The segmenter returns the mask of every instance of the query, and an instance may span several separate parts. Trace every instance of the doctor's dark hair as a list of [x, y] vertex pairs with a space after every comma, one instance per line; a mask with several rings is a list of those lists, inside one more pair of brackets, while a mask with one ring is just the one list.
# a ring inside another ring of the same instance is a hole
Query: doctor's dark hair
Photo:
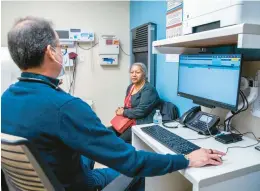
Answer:
[[30, 68], [34, 68], [38, 67], [42, 64], [47, 46], [50, 45], [53, 47], [56, 47], [57, 41], [54, 31], [50, 22], [44, 19], [33, 17], [24, 17], [26, 18], [19, 19], [14, 25], [8, 33], [8, 48], [11, 56], [13, 60], [20, 69], [25, 70]]

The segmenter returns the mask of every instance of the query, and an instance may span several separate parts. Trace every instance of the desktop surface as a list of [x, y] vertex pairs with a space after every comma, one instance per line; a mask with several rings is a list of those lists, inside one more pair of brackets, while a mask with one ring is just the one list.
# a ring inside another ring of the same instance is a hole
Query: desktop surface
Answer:
[[[190, 182], [197, 183], [207, 180], [214, 179], [214, 181], [222, 181], [233, 178], [245, 175], [249, 173], [256, 172], [260, 172], [260, 153], [253, 146], [248, 148], [235, 148], [228, 151], [227, 155], [222, 157], [223, 161], [223, 164], [219, 166], [207, 166], [200, 168], [189, 168], [184, 170], [178, 171], [185, 176]], [[243, 137], [243, 141], [238, 142], [227, 145], [221, 143], [217, 141], [213, 137], [205, 139], [197, 139], [200, 138], [205, 138], [205, 136], [201, 135], [194, 131], [187, 128], [180, 127], [175, 129], [170, 129], [164, 128], [169, 131], [203, 148], [211, 149], [215, 149], [226, 153], [227, 147], [240, 146], [246, 146], [251, 145], [256, 143], [256, 140], [247, 137]], [[138, 137], [148, 146], [154, 151], [161, 154], [177, 154], [154, 139], [150, 136], [143, 132], [141, 128], [144, 127], [154, 125], [152, 124], [148, 124], [146, 125], [138, 125], [132, 127], [133, 134]], [[135, 146], [134, 140], [132, 145]]]

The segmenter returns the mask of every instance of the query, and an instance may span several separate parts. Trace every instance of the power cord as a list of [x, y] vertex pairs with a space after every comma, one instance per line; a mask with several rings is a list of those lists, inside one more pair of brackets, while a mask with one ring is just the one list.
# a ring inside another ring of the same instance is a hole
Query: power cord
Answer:
[[72, 80], [70, 84], [69, 91], [69, 93], [73, 92], [74, 95], [75, 84], [76, 72], [77, 64], [75, 60], [73, 60], [73, 65], [74, 65], [73, 69], [73, 73]]
[[[241, 109], [240, 109], [231, 116], [224, 121], [224, 124], [227, 124], [225, 123], [228, 119], [229, 120], [228, 123], [228, 128], [230, 123], [230, 122], [233, 117], [238, 114], [242, 112], [247, 110], [249, 106], [248, 100], [247, 99], [244, 93], [240, 89], [240, 94], [243, 101], [243, 105]], [[233, 129], [239, 133], [239, 135], [244, 136], [246, 134], [252, 134], [257, 142], [257, 143], [246, 146], [239, 146], [227, 147], [227, 149], [225, 153], [227, 154], [229, 150], [229, 149], [236, 148], [246, 148], [254, 146], [260, 143], [260, 140], [256, 137], [254, 133], [252, 132], [241, 133], [240, 131], [233, 127]], [[232, 129], [229, 129], [232, 136], [234, 133], [230, 130]], [[245, 106], [246, 104], [246, 108]]]
[[[233, 137], [233, 140], [235, 139], [234, 136], [238, 135], [236, 134], [234, 134], [231, 130], [230, 123], [232, 118], [236, 115], [242, 112], [247, 110], [248, 108], [248, 101], [246, 97], [242, 91], [240, 89], [240, 93], [243, 103], [243, 105], [240, 110], [230, 117], [228, 122], [228, 126], [229, 132], [230, 132], [232, 137]], [[244, 136], [237, 130], [235, 130], [239, 132], [239, 135]], [[245, 106], [246, 103], [246, 108]]]
[[[244, 91], [239, 92], [241, 93], [241, 96], [243, 100], [243, 106], [240, 112], [239, 113], [240, 113], [247, 110], [249, 106], [248, 101], [244, 93], [242, 92]], [[228, 123], [228, 127], [230, 123], [230, 122], [232, 118], [232, 117], [231, 117]], [[246, 108], [243, 109], [243, 108], [246, 103]], [[239, 114], [237, 113], [238, 114], [233, 115], [233, 118], [235, 115]]]
[[[95, 47], [95, 46], [99, 44], [99, 43], [94, 44], [94, 45], [89, 48], [85, 48], [81, 46], [80, 47], [79, 41], [77, 44], [79, 48], [83, 49], [84, 50], [90, 50]], [[131, 55], [126, 53], [120, 45], [119, 46], [119, 47], [125, 55], [129, 56], [130, 58]]]
[[[224, 121], [225, 129], [229, 131], [231, 136], [233, 137], [233, 140], [235, 140], [235, 137], [234, 136], [238, 134], [234, 134], [231, 129], [230, 124], [232, 118], [242, 112], [248, 109], [248, 103], [246, 97], [242, 91], [240, 90], [239, 94], [241, 97], [243, 102], [243, 106], [237, 111], [232, 114], [234, 115], [232, 115]], [[247, 104], [246, 107], [245, 109], [245, 104]], [[226, 127], [226, 122], [228, 122], [227, 125]]]
[[185, 139], [188, 140], [193, 140], [206, 139], [213, 137], [215, 136], [208, 136], [206, 137], [193, 139]]
[[100, 43], [98, 43], [95, 44], [89, 48], [85, 48], [80, 46], [79, 41], [77, 44], [79, 48], [83, 49], [84, 50], [89, 50], [93, 48], [97, 45]]
[[132, 55], [126, 53], [122, 48], [120, 44], [119, 47], [125, 55], [130, 56]]
[[[242, 136], [246, 134], [252, 134], [256, 140], [257, 142], [257, 143], [246, 146], [239, 146], [227, 147], [227, 149], [225, 153], [227, 154], [230, 149], [235, 148], [247, 148], [258, 145], [260, 142], [257, 138], [253, 132], [247, 132], [242, 134], [240, 133], [241, 137]], [[239, 132], [240, 131], [236, 130], [237, 131]]]
[[[242, 136], [246, 134], [252, 134], [257, 142], [257, 143], [246, 146], [237, 146], [227, 147], [227, 149], [225, 153], [226, 155], [230, 149], [237, 148], [247, 148], [255, 146], [259, 144], [260, 142], [260, 141], [255, 135], [253, 132], [248, 132], [241, 134], [243, 133], [240, 133], [237, 129], [233, 128], [238, 132], [239, 132], [239, 134]], [[192, 140], [207, 139], [215, 136], [209, 136], [207, 137], [200, 138], [194, 139], [185, 139], [188, 140]]]
[[[224, 126], [225, 128], [230, 130], [229, 127], [230, 123], [232, 118], [242, 112], [247, 110], [249, 106], [248, 101], [244, 93], [242, 93], [244, 92], [240, 90], [240, 95], [242, 99], [243, 102], [243, 106], [231, 116], [229, 118], [225, 119], [224, 124]], [[227, 127], [226, 124], [227, 120], [228, 122]], [[245, 106], [246, 103], [246, 108], [244, 108]]]
[[[179, 119], [175, 119], [177, 120], [172, 120], [163, 122], [162, 125], [167, 128], [178, 128], [180, 124], [181, 125], [183, 125], [179, 123]], [[167, 123], [174, 123], [172, 122], [176, 122], [179, 124], [174, 126], [170, 125], [167, 125]]]

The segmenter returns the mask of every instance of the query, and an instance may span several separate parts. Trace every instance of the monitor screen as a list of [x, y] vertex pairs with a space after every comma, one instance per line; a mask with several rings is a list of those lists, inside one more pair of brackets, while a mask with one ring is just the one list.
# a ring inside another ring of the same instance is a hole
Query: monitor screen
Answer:
[[61, 30], [56, 30], [57, 33], [60, 39], [69, 39], [69, 31]]
[[178, 84], [178, 95], [191, 99], [195, 102], [203, 105], [220, 107], [229, 109], [235, 111], [237, 108], [239, 88], [240, 82], [241, 60], [241, 54], [226, 54], [216, 55], [211, 54], [189, 55], [184, 55], [180, 55], [179, 61]]

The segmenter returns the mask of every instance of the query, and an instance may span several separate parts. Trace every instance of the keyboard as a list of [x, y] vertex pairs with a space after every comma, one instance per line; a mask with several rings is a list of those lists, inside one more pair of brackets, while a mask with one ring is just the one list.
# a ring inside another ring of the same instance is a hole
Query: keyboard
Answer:
[[178, 154], [188, 154], [192, 152], [193, 151], [200, 149], [200, 147], [175, 134], [157, 125], [152, 125], [154, 126], [149, 126], [141, 128], [143, 132], [144, 132], [162, 144], [173, 151], [174, 152]]

